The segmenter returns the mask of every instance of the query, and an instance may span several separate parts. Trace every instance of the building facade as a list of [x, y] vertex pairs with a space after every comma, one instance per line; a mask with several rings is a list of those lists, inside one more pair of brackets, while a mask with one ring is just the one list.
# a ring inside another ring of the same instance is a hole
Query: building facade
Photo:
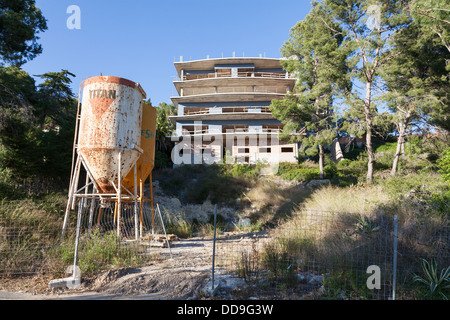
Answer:
[[184, 62], [174, 62], [177, 73], [177, 80], [173, 82], [179, 96], [170, 98], [179, 112], [170, 119], [177, 129], [171, 139], [176, 143], [172, 153], [173, 164], [219, 163], [223, 161], [254, 164], [259, 161], [270, 163], [277, 162], [297, 162], [298, 145], [279, 141], [278, 136], [283, 127], [282, 123], [273, 117], [269, 109], [272, 99], [283, 99], [286, 93], [293, 90], [296, 80], [281, 68], [280, 59], [266, 58], [233, 58], [208, 59]]

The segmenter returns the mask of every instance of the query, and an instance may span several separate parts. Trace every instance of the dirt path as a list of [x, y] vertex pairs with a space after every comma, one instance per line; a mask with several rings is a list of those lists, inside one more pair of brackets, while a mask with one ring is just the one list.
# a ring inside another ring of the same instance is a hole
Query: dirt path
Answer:
[[[209, 291], [204, 289], [211, 279], [213, 243], [212, 238], [190, 238], [192, 239], [174, 241], [169, 248], [160, 248], [150, 247], [148, 253], [160, 257], [151, 264], [140, 268], [125, 268], [106, 271], [90, 279], [82, 279], [81, 288], [77, 289], [46, 289], [49, 279], [41, 279], [33, 280], [40, 282], [40, 286], [25, 285], [26, 280], [18, 281], [0, 282], [0, 299], [93, 299], [161, 299], [204, 299]], [[243, 234], [227, 238], [227, 247], [250, 245], [253, 234]], [[215, 278], [217, 282], [227, 277], [234, 277], [218, 266], [215, 270]], [[220, 245], [222, 240], [218, 240], [218, 248]]]

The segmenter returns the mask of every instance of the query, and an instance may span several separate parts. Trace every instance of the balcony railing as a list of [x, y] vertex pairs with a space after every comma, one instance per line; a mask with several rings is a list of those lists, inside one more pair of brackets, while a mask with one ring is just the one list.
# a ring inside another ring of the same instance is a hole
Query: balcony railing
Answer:
[[[276, 79], [294, 78], [285, 72], [238, 72], [237, 75], [238, 78], [278, 78]], [[197, 74], [187, 74], [180, 79], [181, 81], [192, 80], [206, 79], [217, 78], [228, 78], [233, 77], [231, 73], [219, 73], [215, 73]]]
[[213, 87], [208, 87], [196, 88], [198, 87], [190, 88], [183, 88], [180, 94], [180, 96], [186, 97], [185, 96], [212, 94], [233, 93], [241, 94], [239, 93], [267, 93], [284, 94], [288, 93], [289, 89], [288, 87], [262, 86], [258, 86], [254, 88], [250, 87], [218, 87], [217, 89]]
[[262, 133], [278, 133], [282, 131], [282, 129], [276, 128], [277, 129], [273, 128], [267, 129], [269, 128], [265, 128], [258, 130], [250, 129], [250, 128], [228, 129], [223, 129], [222, 132], [212, 131], [210, 131], [207, 129], [188, 130], [184, 128], [182, 130], [182, 135], [193, 135], [214, 134], [234, 134], [249, 133], [253, 134]]
[[278, 133], [282, 131], [282, 129], [268, 129], [262, 128], [264, 129], [257, 130], [246, 128], [244, 129], [235, 129], [237, 130], [227, 129], [222, 131], [223, 134], [230, 134], [249, 133], [255, 133], [253, 134], [260, 133]]
[[182, 134], [185, 135], [189, 135], [208, 134], [209, 132], [209, 130], [207, 129], [202, 129], [190, 130], [183, 128], [182, 130]]
[[261, 107], [259, 107], [261, 111], [254, 111], [256, 107], [224, 107], [220, 108], [222, 112], [220, 113], [210, 112], [209, 108], [201, 110], [191, 111], [190, 112], [189, 108], [185, 109], [185, 114], [183, 115], [199, 115], [216, 114], [220, 114], [241, 113], [271, 113], [269, 107], [265, 106]]

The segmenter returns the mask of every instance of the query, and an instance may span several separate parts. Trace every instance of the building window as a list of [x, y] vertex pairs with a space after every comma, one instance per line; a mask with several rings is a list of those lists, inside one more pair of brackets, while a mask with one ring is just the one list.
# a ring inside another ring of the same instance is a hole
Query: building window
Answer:
[[238, 153], [249, 153], [249, 148], [238, 148]]
[[282, 153], [292, 153], [294, 152], [293, 147], [282, 147], [281, 150]]
[[218, 78], [223, 77], [230, 77], [232, 76], [232, 72], [231, 68], [229, 69], [216, 69], [216, 74]]
[[271, 148], [267, 147], [260, 147], [259, 150], [260, 153], [271, 153]]

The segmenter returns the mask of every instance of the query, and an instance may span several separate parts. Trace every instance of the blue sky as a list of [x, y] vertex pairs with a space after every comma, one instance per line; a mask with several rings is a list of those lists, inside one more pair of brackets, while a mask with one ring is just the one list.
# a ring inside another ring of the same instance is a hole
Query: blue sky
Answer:
[[[76, 75], [73, 81], [73, 90], [77, 96], [81, 79], [102, 74], [127, 78], [140, 83], [154, 105], [164, 102], [170, 103], [170, 97], [177, 94], [172, 82], [176, 73], [173, 63], [183, 57], [184, 61], [209, 58], [231, 57], [234, 51], [236, 56], [257, 57], [261, 54], [267, 57], [280, 58], [280, 48], [289, 37], [290, 28], [305, 17], [310, 9], [310, 1], [296, 0], [225, 0], [158, 0], [35, 0], [47, 20], [48, 30], [40, 34], [40, 42], [43, 47], [43, 53], [30, 62], [23, 65], [23, 69], [32, 75], [67, 69]], [[77, 5], [81, 11], [81, 29], [67, 29], [67, 20], [71, 15], [66, 12], [69, 5]]]

